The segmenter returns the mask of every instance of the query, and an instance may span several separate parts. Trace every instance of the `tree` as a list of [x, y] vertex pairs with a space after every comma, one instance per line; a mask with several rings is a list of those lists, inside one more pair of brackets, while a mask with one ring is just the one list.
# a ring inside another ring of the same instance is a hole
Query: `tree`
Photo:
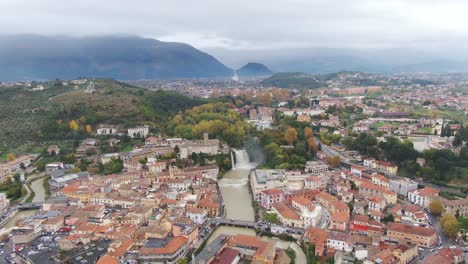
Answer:
[[304, 137], [305, 139], [309, 139], [309, 138], [313, 137], [313, 131], [310, 127], [306, 127], [305, 129], [304, 127]]
[[289, 145], [292, 145], [294, 143], [298, 136], [296, 129], [292, 127], [290, 127], [286, 130], [285, 135], [285, 140], [287, 141]]
[[445, 234], [451, 238], [455, 238], [458, 233], [460, 228], [457, 220], [454, 216], [450, 214], [446, 214], [440, 219], [440, 223], [443, 231], [444, 233]]
[[9, 153], [7, 156], [8, 161], [11, 161], [15, 159], [16, 157], [17, 156], [13, 153]]
[[316, 153], [318, 152], [318, 145], [316, 143], [314, 138], [313, 137], [309, 137], [307, 141], [308, 145], [308, 152], [310, 153], [311, 150], [313, 150], [315, 154]]
[[185, 258], [181, 258], [177, 260], [177, 264], [188, 264], [187, 260]]
[[270, 213], [264, 212], [263, 215], [263, 221], [267, 222], [268, 223], [277, 224], [281, 224], [276, 214], [274, 213]]
[[90, 126], [89, 124], [85, 126], [85, 131], [87, 134], [91, 134], [92, 133], [92, 129], [91, 124]]
[[70, 130], [74, 131], [78, 131], [79, 129], [79, 125], [77, 121], [75, 120], [71, 120], [68, 125], [69, 125]]
[[440, 200], [438, 199], [434, 199], [429, 205], [429, 209], [431, 212], [432, 213], [436, 215], [440, 215], [441, 214], [443, 210], [443, 206]]
[[337, 167], [341, 165], [341, 160], [339, 156], [332, 156], [330, 157], [330, 156], [326, 158], [326, 159], [330, 166], [335, 167]]
[[384, 223], [393, 222], [394, 222], [394, 216], [392, 214], [388, 214], [390, 215], [384, 217], [382, 220]]

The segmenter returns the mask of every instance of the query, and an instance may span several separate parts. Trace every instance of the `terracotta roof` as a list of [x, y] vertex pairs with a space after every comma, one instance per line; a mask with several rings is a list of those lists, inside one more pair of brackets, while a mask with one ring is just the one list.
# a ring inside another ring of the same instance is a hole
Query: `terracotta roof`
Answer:
[[413, 193], [417, 195], [425, 197], [429, 197], [435, 195], [439, 193], [439, 190], [429, 187], [424, 187], [424, 188], [416, 190], [410, 191]]
[[288, 219], [299, 220], [300, 220], [300, 218], [298, 214], [293, 210], [285, 204], [281, 202], [279, 202], [273, 204], [273, 208], [283, 217]]
[[147, 255], [156, 254], [172, 254], [181, 248], [187, 242], [187, 238], [186, 238], [182, 236], [176, 236], [171, 239], [164, 247], [158, 248], [142, 248], [139, 250], [139, 254]]
[[209, 264], [232, 264], [238, 255], [240, 253], [236, 250], [234, 249], [227, 247], [229, 248], [224, 248], [219, 255], [215, 256], [214, 260]]
[[283, 191], [282, 190], [277, 188], [273, 188], [273, 189], [262, 190], [263, 193], [267, 195], [278, 195], [283, 193]]
[[436, 230], [432, 228], [428, 228], [416, 226], [410, 226], [402, 224], [396, 223], [388, 223], [387, 230], [389, 231], [393, 231], [397, 232], [410, 234], [422, 236], [432, 236], [436, 235]]
[[186, 211], [186, 213], [195, 214], [204, 214], [206, 211], [204, 209], [198, 208], [191, 208], [193, 207], [189, 208]]
[[333, 212], [332, 218], [331, 216], [333, 222], [347, 223], [348, 222], [350, 217], [348, 212], [335, 212], [334, 214]]
[[105, 255], [100, 258], [99, 259], [96, 264], [119, 264], [119, 261], [115, 258], [111, 256]]
[[294, 197], [292, 198], [292, 202], [295, 202], [303, 206], [308, 206], [312, 205], [312, 201], [309, 200], [303, 197], [302, 197], [298, 196], [300, 197]]
[[350, 209], [346, 203], [342, 201], [335, 201], [334, 203], [333, 201], [332, 207], [333, 207], [335, 211], [345, 211], [349, 212]]

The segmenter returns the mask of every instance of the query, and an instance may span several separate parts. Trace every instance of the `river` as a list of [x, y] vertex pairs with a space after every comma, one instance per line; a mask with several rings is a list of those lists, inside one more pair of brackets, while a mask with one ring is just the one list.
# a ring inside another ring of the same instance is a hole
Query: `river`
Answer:
[[[254, 210], [252, 206], [252, 196], [249, 190], [249, 176], [251, 169], [255, 168], [256, 164], [250, 162], [247, 152], [244, 150], [233, 150], [232, 160], [235, 157], [236, 162], [233, 162], [233, 169], [225, 174], [221, 180], [218, 183], [225, 206], [226, 218], [231, 219], [247, 221], [254, 221], [255, 219]], [[208, 244], [212, 242], [218, 235], [231, 235], [242, 234], [256, 236], [255, 230], [247, 228], [224, 226], [219, 226], [212, 234], [208, 241]], [[262, 237], [263, 239], [276, 242], [276, 247], [286, 249], [290, 246], [296, 253], [296, 264], [306, 264], [306, 257], [303, 251], [297, 244], [273, 238]]]
[[33, 192], [34, 190], [35, 195], [32, 201], [33, 203], [40, 202], [44, 202], [45, 200], [45, 191], [43, 183], [44, 183], [44, 178], [42, 177], [31, 182], [31, 188]]

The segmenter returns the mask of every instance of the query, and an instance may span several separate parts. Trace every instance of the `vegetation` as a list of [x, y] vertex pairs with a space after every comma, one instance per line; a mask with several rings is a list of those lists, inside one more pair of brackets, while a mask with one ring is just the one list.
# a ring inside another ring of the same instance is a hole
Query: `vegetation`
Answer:
[[246, 122], [244, 122], [240, 114], [232, 110], [233, 106], [231, 103], [210, 103], [195, 107], [184, 112], [179, 112], [172, 118], [167, 127], [168, 133], [179, 137], [190, 139], [201, 139], [205, 132], [209, 133], [210, 137], [219, 139], [226, 142], [229, 146], [240, 147], [245, 140], [251, 128]]
[[281, 224], [276, 213], [269, 213], [265, 211], [264, 213], [263, 211], [263, 221], [267, 223], [277, 224]]
[[445, 234], [451, 238], [452, 238], [456, 237], [460, 229], [459, 224], [455, 216], [454, 216], [450, 214], [445, 214], [440, 220], [440, 224], [444, 233]]
[[320, 79], [315, 76], [309, 75], [304, 73], [296, 72], [284, 72], [282, 73], [276, 73], [261, 82], [262, 86], [271, 86], [283, 88], [300, 89], [313, 89], [323, 87], [324, 85]]
[[294, 264], [296, 263], [296, 255], [295, 251], [291, 248], [289, 248], [285, 250], [286, 254], [288, 255], [291, 260], [291, 262], [289, 263]]
[[48, 176], [44, 178], [43, 179], [43, 186], [45, 193], [45, 199], [48, 199], [49, 198], [51, 194], [49, 181], [51, 178], [52, 177]]
[[438, 199], [434, 199], [429, 205], [429, 209], [431, 213], [437, 215], [441, 215], [441, 214], [443, 210], [443, 206], [440, 200]]
[[314, 264], [318, 261], [316, 256], [315, 255], [315, 245], [313, 244], [311, 244], [307, 246], [305, 245], [303, 246], [307, 249], [305, 250], [306, 254], [307, 262], [309, 264]]
[[[414, 148], [413, 143], [407, 140], [401, 141], [394, 137], [387, 137], [385, 141], [378, 144], [376, 138], [370, 134], [362, 133], [356, 139], [348, 138], [344, 139], [343, 143], [350, 149], [359, 151], [362, 155], [370, 156], [382, 160], [387, 160], [396, 163], [400, 168], [401, 174], [411, 177], [416, 175], [439, 185], [446, 186], [450, 183], [455, 182], [454, 187], [468, 189], [468, 165], [465, 160], [468, 160], [468, 148], [464, 146], [458, 155], [448, 149], [439, 150], [435, 149], [426, 150], [422, 153], [417, 152]], [[426, 164], [422, 167], [415, 161], [419, 157], [425, 159]]]
[[6, 182], [2, 184], [0, 184], [0, 192], [2, 192], [6, 193], [7, 198], [13, 200], [11, 201], [15, 201], [26, 195], [27, 192], [20, 180], [20, 176], [19, 174], [15, 174], [13, 178], [7, 178]]

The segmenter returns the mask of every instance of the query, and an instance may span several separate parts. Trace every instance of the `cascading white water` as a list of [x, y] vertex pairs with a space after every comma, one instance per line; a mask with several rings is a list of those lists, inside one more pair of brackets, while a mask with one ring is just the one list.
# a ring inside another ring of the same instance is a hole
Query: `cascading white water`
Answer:
[[[246, 150], [244, 149], [233, 149], [233, 151], [231, 152], [232, 168], [235, 169], [250, 169], [252, 168], [252, 164], [250, 162], [249, 156]], [[235, 161], [233, 158], [232, 154], [233, 152], [235, 156]]]

